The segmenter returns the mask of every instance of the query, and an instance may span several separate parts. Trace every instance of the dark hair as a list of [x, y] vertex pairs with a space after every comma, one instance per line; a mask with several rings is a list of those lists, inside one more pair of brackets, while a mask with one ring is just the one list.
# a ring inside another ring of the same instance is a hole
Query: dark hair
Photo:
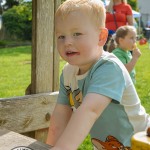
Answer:
[[119, 38], [125, 38], [125, 36], [129, 33], [127, 32], [135, 31], [136, 33], [136, 28], [134, 26], [124, 25], [126, 26], [122, 26], [117, 29], [115, 34], [110, 37], [109, 38], [107, 42], [106, 51], [111, 52], [116, 48], [119, 43]]
[[106, 50], [107, 51], [111, 53], [117, 46], [115, 40], [113, 39], [115, 38], [111, 36], [107, 43]]

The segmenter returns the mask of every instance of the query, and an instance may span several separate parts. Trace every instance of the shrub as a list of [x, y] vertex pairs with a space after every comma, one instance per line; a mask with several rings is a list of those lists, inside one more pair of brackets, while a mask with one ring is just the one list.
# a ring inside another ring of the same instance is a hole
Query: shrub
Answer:
[[128, 0], [128, 4], [130, 4], [130, 5], [134, 11], [135, 10], [137, 9], [137, 0]]
[[32, 21], [32, 6], [28, 4], [29, 5], [22, 4], [24, 5], [14, 6], [3, 13], [2, 18], [3, 16], [3, 23], [7, 31], [12, 35], [18, 36], [17, 37], [18, 39], [27, 40], [31, 40], [32, 31], [32, 27], [31, 23], [32, 25], [31, 19]]

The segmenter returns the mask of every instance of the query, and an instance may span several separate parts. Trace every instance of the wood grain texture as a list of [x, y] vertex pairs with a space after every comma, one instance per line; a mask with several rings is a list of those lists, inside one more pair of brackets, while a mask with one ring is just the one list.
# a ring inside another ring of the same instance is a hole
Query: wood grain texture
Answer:
[[18, 97], [14, 98], [0, 99], [0, 127], [2, 127], [16, 132], [21, 133], [38, 130], [39, 129], [49, 128], [49, 123], [50, 117], [56, 103], [57, 95], [58, 97], [58, 92], [54, 92], [52, 93], [35, 94], [26, 96]]
[[[53, 91], [58, 91], [59, 89], [59, 69], [56, 68], [59, 68], [60, 56], [57, 49], [56, 44], [56, 38], [54, 33], [54, 42], [53, 40], [54, 44], [53, 42], [54, 48], [54, 67], [53, 65], [54, 69], [53, 74], [54, 79], [53, 77], [54, 82], [53, 87]], [[61, 3], [61, 0], [55, 0], [54, 3], [55, 1], [54, 6], [54, 11], [55, 13], [57, 9]], [[55, 30], [55, 25], [54, 27], [54, 32]]]
[[[32, 94], [38, 93], [51, 92], [53, 91], [54, 77], [53, 78], [54, 66], [54, 44], [53, 46], [54, 40], [54, 0], [33, 0], [33, 9], [32, 7], [33, 15], [33, 20], [32, 33], [33, 31], [32, 38], [32, 67], [31, 90]], [[55, 70], [59, 70], [58, 66]]]

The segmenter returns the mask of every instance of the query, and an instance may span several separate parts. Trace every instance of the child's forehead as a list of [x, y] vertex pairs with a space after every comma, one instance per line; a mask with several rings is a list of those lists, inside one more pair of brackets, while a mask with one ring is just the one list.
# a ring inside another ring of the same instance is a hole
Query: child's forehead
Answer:
[[58, 16], [55, 21], [55, 27], [56, 31], [63, 30], [67, 28], [68, 29], [74, 30], [81, 29], [79, 30], [86, 28], [84, 27], [89, 28], [97, 28], [94, 26], [96, 26], [93, 22], [92, 20], [91, 22], [91, 17], [85, 13], [81, 13], [74, 11], [65, 16]]
[[72, 12], [67, 13], [69, 14], [57, 16], [55, 20], [55, 26], [59, 26], [63, 24], [64, 25], [70, 26], [68, 25], [82, 26], [82, 25], [86, 26], [90, 24], [94, 24], [92, 20], [92, 16], [91, 15], [86, 13], [83, 11], [70, 11]]

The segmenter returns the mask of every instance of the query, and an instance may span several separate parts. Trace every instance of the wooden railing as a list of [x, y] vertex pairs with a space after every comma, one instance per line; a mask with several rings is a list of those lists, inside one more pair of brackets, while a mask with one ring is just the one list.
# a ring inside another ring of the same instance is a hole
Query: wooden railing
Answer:
[[[6, 98], [0, 99], [0, 127], [14, 131], [18, 133], [22, 133], [28, 136], [29, 135], [28, 132], [35, 132], [35, 136], [32, 137], [40, 141], [45, 142], [46, 136], [45, 134], [44, 137], [43, 137], [42, 133], [44, 132], [44, 135], [47, 130], [46, 131], [43, 129], [47, 129], [49, 126], [51, 114], [54, 108], [58, 94], [58, 92], [54, 92], [50, 93], [34, 94], [25, 96], [10, 98]], [[41, 134], [36, 136], [36, 130], [37, 132], [40, 130], [44, 130], [40, 133]]]

